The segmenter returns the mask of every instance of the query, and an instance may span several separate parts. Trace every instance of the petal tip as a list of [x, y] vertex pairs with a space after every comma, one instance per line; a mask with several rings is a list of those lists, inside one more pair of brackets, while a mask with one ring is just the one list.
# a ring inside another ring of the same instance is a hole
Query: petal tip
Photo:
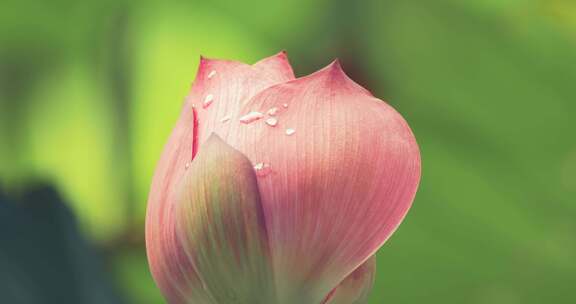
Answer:
[[328, 75], [331, 77], [337, 77], [349, 80], [351, 81], [351, 80], [345, 72], [342, 67], [340, 59], [336, 58], [328, 65], [322, 70], [326, 72], [326, 75]]
[[284, 49], [280, 50], [280, 51], [273, 55], [263, 59], [263, 60], [270, 59], [279, 59], [288, 60], [288, 55], [286, 50]]
[[337, 69], [343, 72], [340, 59], [338, 58], [336, 58], [327, 66], [334, 69]]
[[360, 85], [350, 78], [345, 72], [342, 66], [340, 59], [336, 58], [332, 62], [322, 69], [315, 73], [309, 76], [314, 76], [324, 80], [325, 81], [331, 85], [329, 86], [336, 87], [346, 89], [354, 92], [368, 95], [373, 96], [370, 91]]
[[212, 60], [209, 58], [205, 56], [200, 54], [199, 57], [199, 62], [196, 74], [197, 76], [202, 74], [206, 69]]
[[198, 155], [202, 154], [203, 157], [210, 157], [216, 159], [224, 157], [215, 163], [221, 162], [226, 158], [235, 159], [239, 164], [243, 163], [247, 169], [248, 168], [252, 169], [251, 163], [244, 154], [229, 144], [217, 134], [213, 131], [209, 136], [205, 143], [201, 146]]
[[224, 143], [224, 141], [217, 133], [213, 132], [208, 136], [207, 142], [217, 142]]
[[222, 151], [230, 149], [235, 151], [235, 149], [233, 148], [222, 139], [217, 133], [213, 132], [209, 135], [209, 136], [204, 145], [208, 150], [214, 149], [217, 151]]
[[274, 70], [281, 73], [284, 82], [295, 78], [293, 70], [289, 61], [287, 53], [285, 50], [281, 50], [281, 51], [273, 55], [264, 58], [260, 60], [254, 64], [252, 66], [258, 69], [267, 70]]
[[343, 70], [340, 60], [337, 58], [330, 63], [326, 66], [315, 73], [311, 75], [316, 75], [321, 77], [324, 78], [333, 79], [338, 78], [349, 79], [349, 78], [345, 73]]
[[210, 58], [201, 54], [199, 56], [199, 65], [200, 67], [204, 66], [210, 62], [211, 60]]
[[272, 55], [264, 58], [255, 63], [254, 66], [261, 66], [276, 63], [280, 63], [289, 64], [288, 61], [289, 61], [288, 56], [286, 50], [282, 50]]
[[276, 54], [274, 56], [283, 58], [287, 58], [288, 56], [287, 51], [284, 49], [281, 50]]

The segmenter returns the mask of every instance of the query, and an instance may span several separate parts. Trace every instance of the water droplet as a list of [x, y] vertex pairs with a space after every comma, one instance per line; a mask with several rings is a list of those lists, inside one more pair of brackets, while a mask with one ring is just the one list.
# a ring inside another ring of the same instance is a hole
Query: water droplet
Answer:
[[262, 113], [254, 111], [252, 111], [245, 115], [240, 118], [240, 122], [243, 123], [248, 124], [260, 119], [264, 116]]
[[205, 108], [209, 107], [212, 103], [214, 99], [214, 96], [212, 94], [208, 94], [205, 98], [203, 103], [203, 107]]
[[267, 114], [270, 116], [275, 116], [277, 114], [278, 110], [277, 106], [272, 108], [267, 111]]
[[212, 70], [208, 75], [208, 79], [210, 79], [214, 76], [215, 76], [217, 72], [214, 70]]
[[289, 128], [287, 129], [286, 129], [285, 133], [288, 137], [289, 136], [293, 135], [296, 131], [294, 129], [290, 128]]
[[288, 106], [287, 102], [286, 104], [285, 102], [282, 106], [285, 108], [289, 107]]
[[185, 169], [187, 170], [190, 166], [191, 165], [190, 162], [187, 162], [185, 165]]
[[265, 163], [264, 163], [260, 162], [262, 163], [256, 163], [258, 164], [254, 165], [254, 168], [256, 175], [262, 177], [267, 175], [271, 172], [270, 165]]
[[276, 118], [271, 117], [271, 118], [266, 119], [266, 124], [268, 124], [268, 125], [273, 127], [277, 125], [278, 121]]
[[220, 121], [223, 123], [228, 121], [232, 118], [231, 117], [230, 115], [227, 115], [223, 117]]

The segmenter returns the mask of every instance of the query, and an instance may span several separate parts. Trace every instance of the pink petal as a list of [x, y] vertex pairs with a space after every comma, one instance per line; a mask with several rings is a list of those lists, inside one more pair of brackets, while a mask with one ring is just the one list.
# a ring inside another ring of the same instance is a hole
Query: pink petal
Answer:
[[209, 138], [200, 151], [179, 186], [180, 192], [175, 208], [176, 220], [176, 233], [200, 280], [193, 279], [178, 282], [182, 290], [187, 290], [186, 299], [187, 303], [272, 303], [276, 302], [266, 231], [255, 172], [249, 160], [239, 152], [230, 147], [214, 134]]
[[193, 108], [185, 107], [170, 137], [159, 162], [153, 179], [148, 201], [146, 224], [146, 246], [149, 264], [153, 276], [158, 286], [166, 297], [169, 303], [185, 303], [180, 297], [185, 291], [179, 290], [180, 282], [184, 280], [199, 280], [185, 255], [181, 245], [176, 238], [174, 223], [174, 207], [173, 203], [177, 194], [175, 185], [180, 181], [184, 174], [187, 166], [191, 159], [193, 142], [194, 118]]
[[[232, 61], [202, 59], [192, 91], [185, 104], [179, 119], [165, 147], [155, 172], [149, 196], [146, 223], [146, 246], [151, 272], [157, 284], [170, 303], [178, 303], [182, 301], [179, 295], [186, 292], [179, 289], [179, 282], [186, 280], [192, 281], [198, 279], [194, 269], [185, 255], [182, 246], [176, 236], [174, 224], [174, 206], [177, 194], [175, 185], [179, 183], [198, 149], [200, 140], [204, 141], [219, 120], [225, 118], [224, 114], [238, 116], [239, 107], [260, 90], [281, 80], [294, 79], [293, 73], [287, 61], [285, 53], [281, 52], [252, 66]], [[213, 99], [207, 108], [203, 110], [202, 103], [208, 94], [213, 94]], [[224, 128], [219, 132], [226, 132]]]
[[375, 276], [376, 266], [376, 260], [375, 256], [372, 256], [349, 275], [335, 288], [331, 291], [322, 304], [360, 304], [367, 303], [369, 294], [372, 288]]
[[[263, 59], [253, 65], [249, 65], [233, 61], [213, 60], [202, 58], [198, 72], [190, 94], [187, 99], [189, 104], [194, 104], [197, 112], [198, 125], [196, 136], [198, 140], [197, 145], [201, 145], [206, 140], [210, 134], [215, 133], [221, 136], [226, 136], [230, 131], [230, 125], [222, 123], [222, 119], [230, 116], [233, 121], [247, 114], [239, 112], [242, 108], [251, 98], [262, 90], [273, 85], [294, 79], [294, 75], [285, 52], [281, 52], [273, 56]], [[208, 96], [211, 105], [205, 107], [201, 106]]]
[[254, 64], [252, 67], [258, 70], [260, 75], [266, 75], [269, 81], [276, 83], [281, 83], [295, 78], [293, 70], [288, 60], [287, 54], [284, 50], [275, 55], [263, 59]]
[[[263, 90], [246, 104], [241, 112], [257, 111], [263, 113], [275, 107], [283, 110], [276, 115], [279, 127], [271, 128], [261, 121], [246, 125], [234, 120], [230, 121], [229, 133], [223, 133], [223, 139], [241, 151], [254, 163], [267, 162], [271, 173], [258, 178], [274, 263], [276, 282], [282, 298], [292, 293], [305, 293], [318, 302], [337, 284], [377, 250], [387, 240], [403, 219], [414, 198], [420, 176], [420, 159], [418, 147], [412, 132], [400, 114], [347, 77], [336, 62], [317, 73]], [[289, 137], [285, 133], [288, 129], [294, 130]]]

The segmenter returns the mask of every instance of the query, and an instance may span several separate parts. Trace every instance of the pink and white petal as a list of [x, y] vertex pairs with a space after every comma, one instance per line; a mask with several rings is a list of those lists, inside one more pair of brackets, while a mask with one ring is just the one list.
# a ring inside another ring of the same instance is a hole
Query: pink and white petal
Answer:
[[[191, 93], [184, 105], [181, 114], [161, 156], [155, 171], [149, 196], [146, 223], [146, 246], [151, 272], [157, 284], [170, 303], [182, 303], [180, 296], [183, 292], [178, 290], [175, 282], [197, 279], [197, 275], [185, 256], [181, 245], [176, 237], [174, 226], [174, 204], [177, 195], [175, 185], [179, 183], [198, 148], [200, 139], [204, 140], [211, 127], [210, 123], [217, 118], [217, 109], [224, 111], [226, 104], [230, 105], [231, 111], [238, 108], [240, 104], [260, 90], [281, 80], [293, 79], [294, 75], [283, 52], [262, 61], [255, 67], [239, 62], [221, 60], [201, 59], [201, 64]], [[218, 96], [214, 96], [214, 110], [211, 115], [202, 109], [201, 103], [194, 109], [192, 105], [200, 100], [208, 91], [215, 92], [223, 92], [224, 98], [217, 100]], [[235, 85], [227, 86], [228, 79]]]
[[275, 277], [278, 291], [284, 299], [294, 293], [301, 293], [319, 304], [329, 291], [378, 249], [390, 236], [401, 222], [412, 203], [420, 177], [420, 159], [418, 146], [410, 129], [400, 114], [347, 77], [336, 62], [317, 73], [269, 88], [256, 95], [243, 109], [243, 113], [254, 111], [265, 113], [270, 109], [277, 108], [277, 123], [273, 127], [261, 120], [246, 124], [233, 120], [230, 125], [234, 132], [223, 136], [227, 142], [241, 151], [255, 164], [264, 163], [268, 165], [267, 174], [260, 174], [259, 183], [274, 263]]
[[376, 260], [375, 256], [372, 256], [349, 275], [335, 288], [330, 293], [322, 304], [364, 304], [368, 302], [369, 293], [372, 289], [374, 281], [376, 269]]
[[201, 145], [211, 133], [215, 133], [221, 136], [226, 136], [230, 131], [230, 127], [227, 121], [232, 118], [237, 118], [240, 110], [255, 95], [268, 87], [294, 79], [294, 74], [284, 51], [279, 53], [264, 59], [253, 65], [249, 65], [233, 61], [214, 60], [202, 58], [197, 75], [190, 94], [187, 99], [187, 103], [195, 108], [197, 113], [197, 132], [195, 136], [198, 140], [197, 145]]
[[172, 133], [157, 165], [148, 199], [148, 209], [146, 215], [146, 249], [151, 271], [157, 285], [170, 303], [185, 303], [180, 297], [182, 293], [178, 288], [177, 282], [197, 279], [194, 271], [183, 253], [181, 246], [176, 238], [174, 227], [174, 214], [173, 205], [168, 203], [174, 200], [176, 193], [174, 184], [180, 181], [190, 160], [192, 153], [192, 142], [194, 127], [194, 112], [192, 108], [184, 108]]
[[260, 74], [267, 75], [267, 78], [272, 81], [278, 83], [286, 82], [286, 81], [294, 79], [294, 73], [290, 63], [289, 62], [287, 54], [284, 50], [272, 56], [268, 57], [261, 60], [254, 64], [253, 68], [258, 69]]
[[202, 303], [208, 300], [212, 303], [275, 303], [273, 279], [266, 230], [256, 177], [251, 163], [245, 156], [222, 141], [219, 137], [212, 135], [204, 145], [187, 172], [180, 186], [180, 193], [175, 209], [177, 235], [200, 280], [183, 281], [178, 283], [189, 292], [186, 298], [189, 303]]

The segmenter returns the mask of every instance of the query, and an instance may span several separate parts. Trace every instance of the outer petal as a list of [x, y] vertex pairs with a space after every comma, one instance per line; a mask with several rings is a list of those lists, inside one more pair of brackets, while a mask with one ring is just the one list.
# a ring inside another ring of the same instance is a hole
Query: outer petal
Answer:
[[193, 147], [194, 113], [192, 108], [184, 107], [180, 117], [170, 137], [159, 162], [153, 179], [148, 201], [146, 224], [146, 249], [151, 272], [158, 286], [167, 299], [169, 303], [184, 303], [180, 296], [185, 292], [178, 289], [178, 282], [197, 279], [195, 274], [176, 236], [174, 226], [174, 204], [177, 193], [175, 185], [181, 180], [185, 172], [185, 168], [190, 161]]
[[200, 280], [188, 280], [177, 283], [190, 292], [185, 296], [188, 303], [260, 303], [265, 304], [274, 303], [274, 287], [265, 226], [256, 177], [250, 161], [243, 155], [226, 144], [214, 134], [204, 145], [192, 164], [180, 186], [180, 196], [176, 206], [176, 232]]
[[376, 260], [375, 256], [372, 256], [349, 275], [330, 293], [323, 304], [363, 304], [367, 303], [369, 294], [372, 288], [375, 276], [376, 266]]
[[[182, 280], [195, 280], [195, 273], [184, 253], [182, 246], [176, 238], [174, 223], [174, 204], [176, 200], [176, 188], [192, 158], [197, 152], [200, 139], [205, 140], [210, 129], [210, 121], [216, 119], [218, 111], [225, 112], [226, 104], [230, 104], [230, 109], [236, 109], [247, 98], [251, 97], [260, 90], [281, 80], [293, 78], [293, 74], [283, 51], [252, 66], [237, 62], [229, 61], [203, 59], [191, 93], [183, 107], [180, 117], [165, 147], [155, 172], [149, 196], [146, 223], [146, 247], [152, 274], [157, 284], [170, 303], [178, 303], [182, 301], [178, 295], [183, 293], [177, 287]], [[196, 107], [197, 113], [192, 106], [194, 103], [201, 104], [201, 98], [209, 91], [214, 94], [214, 103], [208, 108]], [[227, 85], [228, 81], [232, 81], [235, 85]]]
[[291, 294], [302, 293], [313, 302], [320, 302], [329, 291], [377, 250], [396, 229], [411, 205], [420, 177], [420, 160], [418, 146], [412, 133], [405, 121], [392, 107], [374, 97], [343, 74], [339, 64], [335, 63], [312, 75], [272, 87], [261, 92], [247, 104], [242, 112], [257, 111], [264, 113], [272, 108], [280, 109], [274, 118], [278, 119], [276, 126], [268, 125], [261, 120], [248, 124], [239, 123], [237, 116], [232, 122], [234, 132], [224, 139], [248, 156], [254, 164], [267, 163], [271, 173], [260, 177], [259, 182], [274, 263], [275, 277], [278, 291], [282, 298], [289, 298]]

